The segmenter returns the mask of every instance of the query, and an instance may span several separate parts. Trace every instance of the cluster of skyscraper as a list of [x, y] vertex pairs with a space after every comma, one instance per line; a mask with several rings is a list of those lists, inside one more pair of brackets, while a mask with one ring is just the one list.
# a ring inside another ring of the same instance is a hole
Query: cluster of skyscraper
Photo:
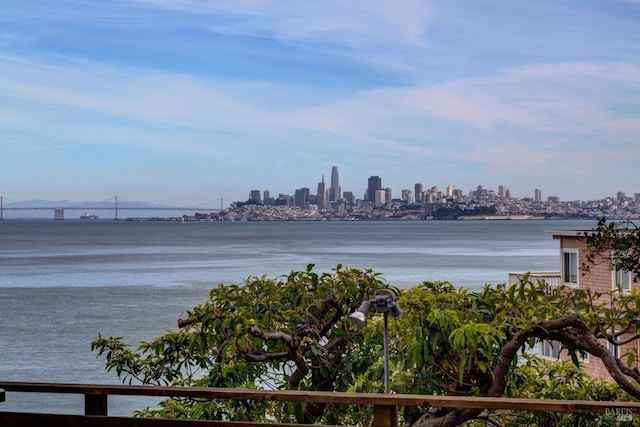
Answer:
[[[296, 189], [293, 197], [287, 194], [279, 194], [277, 198], [272, 198], [269, 191], [265, 190], [261, 195], [261, 190], [251, 190], [249, 197], [249, 203], [272, 205], [294, 206], [305, 208], [311, 205], [316, 205], [320, 211], [343, 206], [355, 206], [356, 198], [352, 191], [342, 191], [339, 180], [338, 166], [332, 166], [331, 179], [328, 189], [326, 184], [324, 174], [318, 184], [316, 193], [312, 194], [308, 187]], [[390, 188], [382, 188], [382, 179], [378, 176], [370, 176], [368, 180], [367, 190], [364, 195], [363, 203], [375, 206], [380, 206], [392, 200], [392, 192]], [[428, 191], [423, 191], [422, 184], [416, 184], [415, 193], [418, 197], [414, 198], [412, 192], [408, 190], [403, 190], [402, 198], [406, 203], [421, 202], [426, 202], [432, 193], [436, 196], [437, 190], [436, 186]], [[453, 194], [453, 189], [449, 187], [447, 191]]]
[[316, 194], [312, 194], [310, 189], [306, 187], [295, 190], [293, 198], [287, 194], [279, 194], [277, 198], [271, 198], [269, 190], [264, 190], [262, 199], [260, 190], [251, 190], [249, 197], [249, 202], [267, 205], [275, 205], [296, 206], [304, 208], [310, 205], [317, 205], [319, 210], [326, 210], [332, 205], [342, 203], [355, 204], [355, 198], [352, 192], [348, 191], [343, 193], [339, 181], [339, 174], [337, 165], [332, 167], [330, 186], [327, 188], [324, 176], [318, 184]]
[[[306, 187], [295, 190], [294, 197], [287, 194], [279, 194], [277, 198], [272, 198], [269, 191], [251, 190], [249, 197], [249, 203], [262, 204], [268, 206], [296, 206], [302, 208], [306, 208], [311, 205], [315, 205], [320, 210], [333, 210], [356, 205], [356, 201], [361, 205], [380, 206], [392, 201], [392, 189], [382, 187], [382, 179], [378, 176], [368, 177], [367, 188], [362, 200], [357, 201], [355, 195], [350, 191], [343, 192], [340, 185], [338, 167], [333, 165], [331, 173], [331, 180], [328, 189], [326, 184], [324, 174], [318, 184], [316, 193], [312, 194], [310, 189]], [[444, 192], [440, 191], [437, 186], [425, 189], [421, 183], [415, 183], [413, 191], [407, 189], [402, 191], [401, 200], [407, 204], [415, 203], [424, 204], [433, 203], [446, 198], [457, 200], [462, 200], [464, 196], [462, 190], [456, 189], [449, 185]], [[478, 199], [483, 199], [489, 195], [489, 191], [478, 185], [477, 190], [471, 191], [468, 196]], [[502, 199], [511, 199], [512, 195], [510, 190], [504, 186], [500, 184], [497, 196]], [[542, 191], [535, 188], [535, 202], [542, 202]]]

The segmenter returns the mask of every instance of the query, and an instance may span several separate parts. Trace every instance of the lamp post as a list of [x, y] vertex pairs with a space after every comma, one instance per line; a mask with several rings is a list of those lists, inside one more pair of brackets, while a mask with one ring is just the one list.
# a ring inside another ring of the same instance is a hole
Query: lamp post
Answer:
[[385, 393], [390, 393], [390, 383], [389, 379], [390, 375], [389, 360], [388, 315], [395, 317], [400, 316], [401, 310], [396, 303], [397, 296], [391, 289], [379, 289], [374, 294], [373, 298], [362, 303], [358, 310], [349, 315], [349, 319], [358, 327], [364, 327], [366, 323], [368, 311], [373, 310], [379, 313], [383, 313], [384, 319], [384, 341], [383, 345], [384, 355], [384, 385]]

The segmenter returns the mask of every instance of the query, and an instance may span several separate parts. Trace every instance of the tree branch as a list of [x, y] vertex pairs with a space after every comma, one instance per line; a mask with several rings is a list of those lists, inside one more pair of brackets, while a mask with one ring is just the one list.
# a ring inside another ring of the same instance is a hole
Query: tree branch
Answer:
[[[517, 332], [514, 337], [504, 344], [494, 366], [492, 380], [480, 386], [479, 396], [490, 397], [500, 396], [510, 366], [520, 348], [526, 343], [529, 338], [533, 338], [557, 340], [567, 347], [587, 352], [592, 355], [601, 359], [607, 370], [614, 380], [628, 393], [635, 398], [640, 398], [640, 389], [636, 384], [640, 379], [640, 371], [636, 368], [630, 369], [599, 342], [597, 336], [582, 319], [575, 314], [533, 325], [531, 328]], [[448, 410], [437, 408], [430, 408], [412, 427], [454, 427], [465, 421], [478, 417], [483, 410], [469, 409], [458, 409]]]

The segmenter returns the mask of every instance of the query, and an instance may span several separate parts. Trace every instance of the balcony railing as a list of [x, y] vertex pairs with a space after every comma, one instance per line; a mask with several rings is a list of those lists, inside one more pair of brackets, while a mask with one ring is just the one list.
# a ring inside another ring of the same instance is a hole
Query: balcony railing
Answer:
[[171, 397], [230, 400], [276, 401], [357, 405], [369, 405], [374, 407], [373, 427], [398, 427], [398, 407], [429, 407], [558, 412], [605, 413], [629, 418], [640, 414], [640, 403], [630, 402], [579, 401], [567, 400], [515, 399], [503, 398], [420, 395], [363, 393], [319, 392], [292, 390], [286, 391], [243, 389], [178, 387], [40, 383], [0, 382], [0, 387], [10, 392], [83, 394], [85, 399], [85, 415], [71, 415], [13, 412], [3, 412], [0, 404], [0, 427], [32, 427], [45, 425], [55, 427], [83, 427], [87, 426], [110, 427], [187, 427], [193, 426], [238, 427], [291, 427], [300, 425], [290, 424], [242, 422], [173, 420], [149, 418], [108, 417], [108, 395]]
[[[529, 272], [529, 278], [531, 282], [536, 283], [539, 281], [546, 284], [548, 286], [559, 286], [561, 283], [561, 276], [560, 272]], [[522, 272], [513, 272], [509, 274], [508, 285], [510, 286], [519, 283], [526, 273]]]

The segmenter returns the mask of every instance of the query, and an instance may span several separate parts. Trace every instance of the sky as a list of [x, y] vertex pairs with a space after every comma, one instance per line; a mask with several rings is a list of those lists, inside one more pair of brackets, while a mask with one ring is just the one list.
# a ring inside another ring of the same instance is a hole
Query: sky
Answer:
[[0, 19], [0, 195], [13, 202], [31, 199], [97, 201], [113, 198], [189, 206], [222, 199], [229, 202], [248, 199], [250, 189], [267, 190], [274, 196], [308, 186], [314, 193], [323, 174], [328, 185], [332, 166], [338, 166], [342, 190], [363, 198], [369, 176], [381, 176], [383, 187], [391, 187], [394, 197], [421, 182], [425, 188], [452, 186], [466, 193], [480, 185], [495, 192], [503, 184], [517, 197], [533, 197], [535, 188], [564, 200], [591, 200], [614, 196], [621, 190], [631, 197], [640, 190], [640, 0], [371, 0], [363, 1], [313, 0], [2, 0]]

